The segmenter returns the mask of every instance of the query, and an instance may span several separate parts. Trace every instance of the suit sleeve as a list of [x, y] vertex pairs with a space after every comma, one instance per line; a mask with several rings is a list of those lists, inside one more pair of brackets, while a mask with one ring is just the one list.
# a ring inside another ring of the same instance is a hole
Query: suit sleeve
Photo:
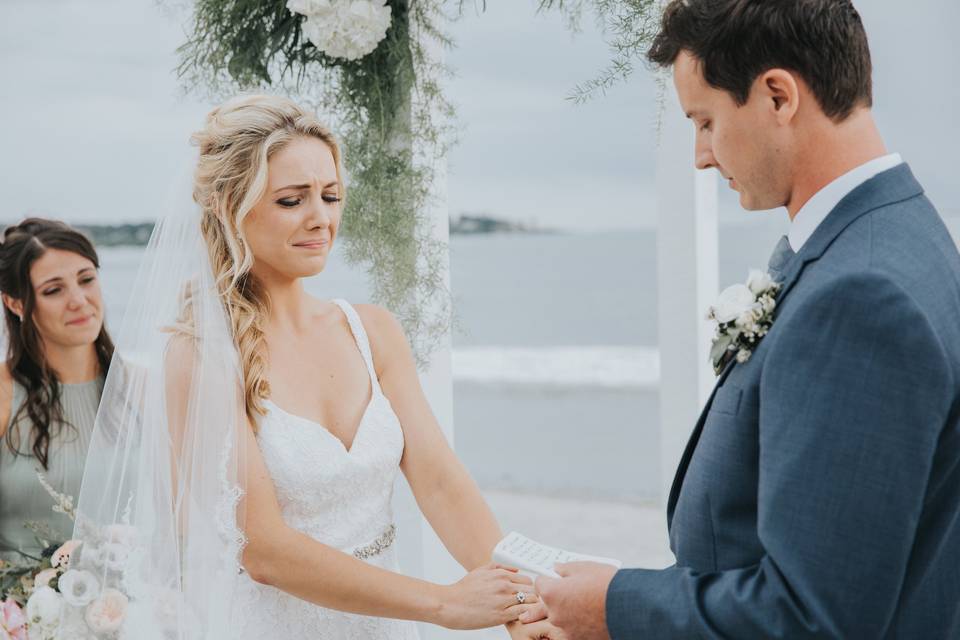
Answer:
[[758, 536], [766, 552], [755, 565], [704, 574], [677, 566], [662, 570], [622, 570], [614, 577], [607, 594], [607, 623], [612, 638], [868, 638], [884, 636], [897, 604], [922, 507], [936, 446], [949, 412], [955, 383], [945, 350], [924, 313], [905, 291], [883, 275], [864, 273], [836, 278], [799, 302], [772, 332], [760, 383]]

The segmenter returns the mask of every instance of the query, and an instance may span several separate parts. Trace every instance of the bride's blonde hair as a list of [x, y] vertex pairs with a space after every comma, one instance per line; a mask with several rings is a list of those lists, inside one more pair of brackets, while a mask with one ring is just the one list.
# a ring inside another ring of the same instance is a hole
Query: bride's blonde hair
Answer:
[[243, 375], [245, 407], [251, 422], [256, 426], [255, 416], [266, 413], [261, 401], [270, 396], [269, 385], [265, 377], [267, 362], [263, 325], [269, 306], [268, 297], [251, 272], [253, 257], [242, 231], [244, 220], [266, 191], [268, 178], [268, 159], [298, 137], [314, 137], [325, 143], [332, 152], [343, 198], [340, 149], [332, 134], [316, 117], [287, 98], [262, 94], [235, 98], [210, 111], [203, 130], [194, 134], [191, 140], [201, 150], [195, 177], [193, 197], [202, 210], [201, 230], [209, 255], [214, 277], [230, 319], [234, 340], [239, 352]]

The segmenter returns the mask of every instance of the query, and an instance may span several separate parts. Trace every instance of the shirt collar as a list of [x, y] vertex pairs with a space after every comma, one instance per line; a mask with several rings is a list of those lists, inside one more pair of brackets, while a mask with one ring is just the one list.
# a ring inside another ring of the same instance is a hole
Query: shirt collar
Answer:
[[798, 212], [791, 223], [788, 235], [791, 248], [798, 252], [832, 210], [849, 194], [861, 185], [877, 175], [901, 164], [903, 160], [899, 154], [893, 153], [872, 160], [839, 177], [816, 193]]

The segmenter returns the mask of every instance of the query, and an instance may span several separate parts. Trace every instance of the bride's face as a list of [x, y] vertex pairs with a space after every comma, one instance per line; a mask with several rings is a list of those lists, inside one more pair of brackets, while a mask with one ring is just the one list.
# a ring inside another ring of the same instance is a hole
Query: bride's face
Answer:
[[263, 196], [244, 221], [243, 232], [254, 258], [253, 273], [263, 280], [299, 278], [315, 275], [323, 270], [337, 233], [341, 217], [341, 186], [338, 181], [336, 164], [330, 148], [321, 140], [310, 137], [302, 137], [294, 140], [273, 155], [268, 162], [268, 184]]

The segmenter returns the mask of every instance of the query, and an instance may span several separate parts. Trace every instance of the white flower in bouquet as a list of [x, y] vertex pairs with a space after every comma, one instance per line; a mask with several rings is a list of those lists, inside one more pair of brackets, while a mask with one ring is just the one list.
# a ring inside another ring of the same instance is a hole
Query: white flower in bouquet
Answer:
[[96, 633], [101, 634], [112, 633], [118, 631], [122, 625], [125, 618], [129, 601], [126, 595], [115, 589], [108, 588], [103, 590], [102, 594], [88, 606], [85, 612], [85, 620], [89, 628]]
[[391, 10], [384, 0], [339, 0], [332, 2], [321, 0], [290, 0], [287, 6], [293, 11], [308, 16], [303, 25], [303, 34], [321, 51], [330, 57], [357, 60], [371, 53], [384, 38], [391, 23]]
[[103, 545], [101, 549], [102, 557], [102, 561], [106, 568], [113, 571], [121, 571], [125, 568], [127, 560], [130, 554], [130, 547], [124, 544], [117, 542], [110, 542]]
[[104, 559], [103, 545], [95, 545], [88, 541], [84, 543], [81, 552], [81, 566], [89, 567], [102, 568]]
[[732, 322], [755, 307], [756, 297], [747, 285], [737, 284], [726, 288], [721, 294], [716, 304], [710, 310], [710, 317], [714, 319], [721, 324]]
[[27, 602], [26, 611], [30, 640], [37, 638], [52, 638], [59, 624], [62, 604], [61, 594], [49, 586], [41, 586], [35, 590]]
[[82, 570], [69, 570], [61, 576], [58, 585], [65, 601], [72, 606], [80, 607], [85, 606], [94, 600], [100, 593], [100, 584], [96, 577], [88, 571]]

